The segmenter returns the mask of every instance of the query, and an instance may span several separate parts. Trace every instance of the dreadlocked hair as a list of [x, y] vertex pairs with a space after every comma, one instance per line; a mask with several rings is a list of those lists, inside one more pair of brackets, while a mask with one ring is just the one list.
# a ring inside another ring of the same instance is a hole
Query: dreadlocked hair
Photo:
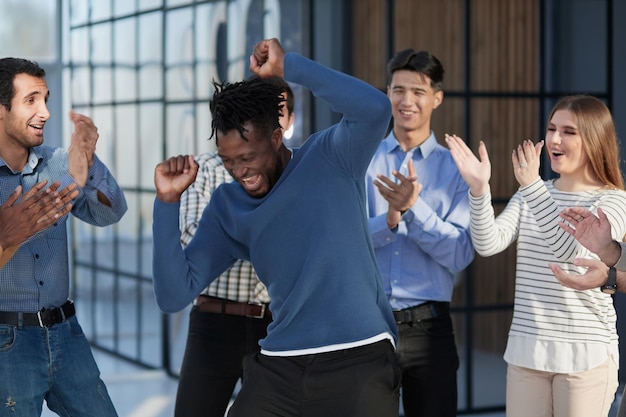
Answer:
[[265, 136], [269, 138], [274, 130], [280, 128], [279, 116], [283, 107], [282, 89], [277, 86], [262, 79], [256, 78], [233, 83], [219, 83], [213, 80], [214, 92], [213, 97], [210, 103], [210, 108], [212, 117], [211, 128], [211, 139], [215, 136], [217, 144], [217, 132], [225, 133], [236, 128], [244, 140], [248, 140], [245, 135], [247, 131], [243, 125], [249, 121]]

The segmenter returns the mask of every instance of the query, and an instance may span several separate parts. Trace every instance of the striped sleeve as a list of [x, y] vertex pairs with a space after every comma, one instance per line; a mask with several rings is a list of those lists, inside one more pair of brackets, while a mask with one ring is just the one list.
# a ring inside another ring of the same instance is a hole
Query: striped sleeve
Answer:
[[576, 240], [572, 235], [568, 233], [559, 226], [561, 219], [559, 215], [564, 207], [559, 207], [548, 190], [544, 181], [539, 178], [534, 182], [526, 187], [520, 187], [520, 194], [528, 206], [536, 222], [542, 237], [549, 246], [557, 259], [562, 262], [568, 262], [572, 260], [576, 257], [586, 256], [589, 252], [580, 244]]
[[512, 197], [504, 210], [496, 219], [494, 214], [494, 210], [491, 204], [491, 193], [490, 190], [482, 196], [476, 197], [469, 194], [470, 206], [470, 230], [473, 244], [477, 253], [482, 256], [491, 256], [501, 252], [517, 239], [519, 231], [520, 205], [521, 201], [517, 193]]

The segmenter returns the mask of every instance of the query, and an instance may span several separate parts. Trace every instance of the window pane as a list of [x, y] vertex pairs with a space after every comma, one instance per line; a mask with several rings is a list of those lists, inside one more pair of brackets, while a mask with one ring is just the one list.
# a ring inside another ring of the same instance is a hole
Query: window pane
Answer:
[[0, 56], [13, 56], [43, 61], [51, 61], [56, 59], [56, 47], [55, 43], [56, 35], [56, 0], [2, 0], [2, 13], [0, 13]]
[[193, 105], [182, 105], [171, 105], [167, 107], [167, 138], [166, 157], [182, 154], [191, 154], [195, 152], [194, 146], [196, 137], [194, 129], [194, 121], [195, 115]]

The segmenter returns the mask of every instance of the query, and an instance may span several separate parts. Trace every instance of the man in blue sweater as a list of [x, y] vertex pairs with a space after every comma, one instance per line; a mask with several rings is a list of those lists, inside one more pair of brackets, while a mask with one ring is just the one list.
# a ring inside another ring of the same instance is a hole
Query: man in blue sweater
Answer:
[[235, 182], [218, 186], [200, 221], [195, 236], [183, 251], [179, 242], [178, 213], [181, 193], [194, 181], [198, 167], [192, 156], [173, 157], [155, 167], [156, 195], [153, 224], [154, 253], [153, 260], [154, 286], [158, 304], [164, 312], [177, 312], [189, 304], [197, 294], [239, 258], [251, 261], [270, 294], [273, 319], [266, 337], [260, 341], [261, 352], [244, 359], [244, 384], [228, 416], [338, 416], [381, 417], [397, 415], [400, 376], [394, 353], [396, 330], [393, 315], [382, 287], [369, 234], [365, 206], [364, 174], [390, 120], [390, 105], [385, 95], [367, 84], [295, 54], [286, 54], [277, 39], [258, 42], [250, 59], [250, 70], [261, 78], [280, 77], [308, 88], [344, 117], [339, 123], [312, 135], [301, 148], [291, 151], [284, 144], [278, 119], [282, 103], [280, 88], [253, 79], [232, 84], [215, 84], [215, 93], [211, 102], [212, 126], [219, 156]]

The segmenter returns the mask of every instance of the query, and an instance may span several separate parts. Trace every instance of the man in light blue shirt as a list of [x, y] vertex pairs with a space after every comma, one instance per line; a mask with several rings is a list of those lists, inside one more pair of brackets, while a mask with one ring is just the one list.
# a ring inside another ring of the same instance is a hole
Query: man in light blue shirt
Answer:
[[469, 232], [468, 187], [460, 175], [448, 150], [438, 143], [430, 127], [432, 113], [442, 102], [443, 67], [436, 57], [427, 52], [408, 49], [397, 53], [387, 64], [387, 93], [392, 105], [393, 129], [377, 149], [368, 169], [366, 179], [369, 225], [383, 284], [393, 310], [399, 333], [397, 354], [402, 373], [402, 399], [406, 417], [423, 416], [454, 417], [457, 412], [457, 397], [456, 374], [459, 364], [449, 308], [453, 290], [455, 273], [467, 267], [475, 257]]

